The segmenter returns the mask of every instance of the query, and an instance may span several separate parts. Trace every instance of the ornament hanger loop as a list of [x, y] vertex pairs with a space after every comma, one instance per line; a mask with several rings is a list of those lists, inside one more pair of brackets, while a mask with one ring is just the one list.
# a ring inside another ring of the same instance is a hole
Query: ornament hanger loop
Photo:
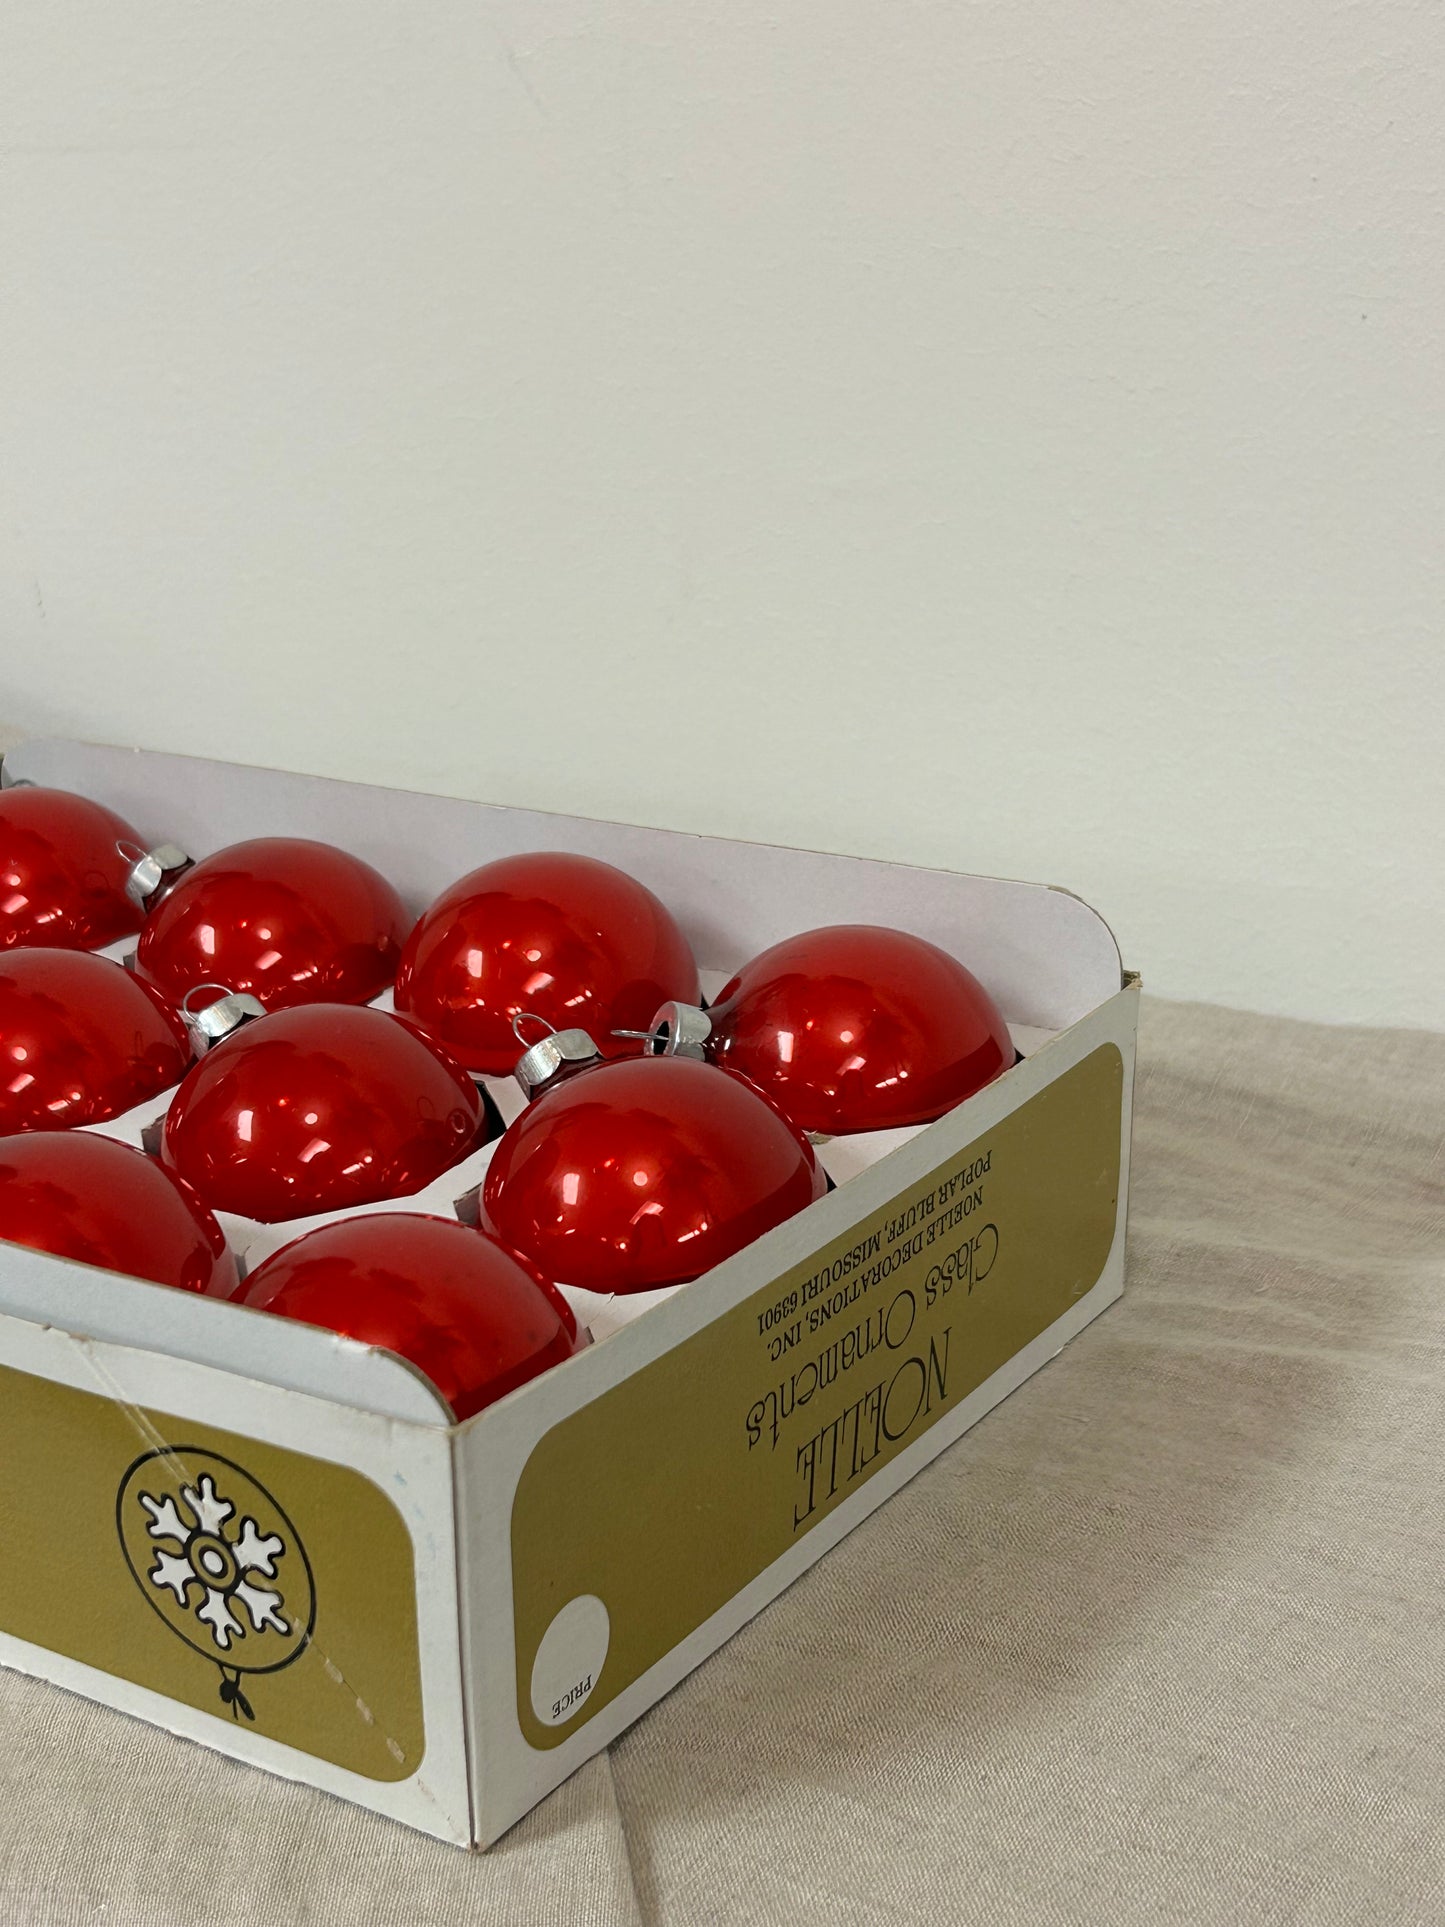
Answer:
[[191, 1001], [203, 992], [215, 992], [212, 1002], [235, 995], [229, 985], [216, 982], [206, 982], [191, 986], [186, 992], [179, 1005], [180, 1012], [184, 1018], [200, 1014], [197, 1006]]
[[531, 1045], [557, 1034], [556, 1029], [550, 1022], [535, 1013], [520, 1011], [512, 1017], [512, 1029], [517, 1040], [525, 1046], [529, 1046], [529, 1040], [524, 1032], [523, 1025], [539, 1026], [540, 1035], [530, 1040]]

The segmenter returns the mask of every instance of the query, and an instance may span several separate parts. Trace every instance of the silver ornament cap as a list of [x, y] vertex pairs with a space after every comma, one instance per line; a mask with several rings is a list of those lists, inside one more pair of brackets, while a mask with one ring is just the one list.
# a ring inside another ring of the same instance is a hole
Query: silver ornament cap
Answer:
[[163, 843], [146, 852], [138, 852], [133, 845], [116, 845], [120, 854], [131, 859], [131, 866], [125, 884], [125, 894], [141, 911], [148, 911], [168, 893], [183, 874], [193, 866], [193, 861], [186, 852], [173, 843]]
[[[178, 1009], [190, 1037], [197, 1058], [247, 1023], [267, 1015], [265, 1006], [251, 994], [234, 992], [220, 984], [204, 984], [189, 990]], [[194, 1008], [191, 1000], [207, 992], [215, 993], [212, 1002]]]
[[601, 1053], [591, 1034], [579, 1028], [558, 1031], [546, 1026], [547, 1021], [529, 1013], [520, 1013], [513, 1019], [513, 1029], [520, 1042], [525, 1043], [523, 1025], [545, 1026], [546, 1034], [526, 1049], [513, 1070], [513, 1077], [529, 1100], [539, 1094], [565, 1067], [600, 1061]]
[[706, 1046], [713, 1033], [713, 1025], [709, 1014], [700, 1007], [670, 1000], [659, 1009], [645, 1037], [648, 1054], [685, 1057], [705, 1061], [708, 1055]]

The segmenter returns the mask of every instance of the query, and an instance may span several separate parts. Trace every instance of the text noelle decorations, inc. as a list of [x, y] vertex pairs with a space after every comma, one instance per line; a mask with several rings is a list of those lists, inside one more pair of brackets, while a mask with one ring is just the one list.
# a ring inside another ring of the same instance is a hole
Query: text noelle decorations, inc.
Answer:
[[[744, 1420], [749, 1452], [765, 1439], [775, 1451], [787, 1421], [836, 1385], [851, 1392], [850, 1374], [870, 1358], [876, 1371], [867, 1386], [794, 1448], [797, 1477], [793, 1522], [795, 1532], [864, 1473], [886, 1448], [897, 1443], [947, 1403], [951, 1325], [940, 1325], [941, 1308], [956, 1286], [968, 1294], [988, 1277], [998, 1257], [998, 1226], [979, 1221], [992, 1154], [987, 1149], [778, 1299], [758, 1316], [759, 1333], [774, 1364], [818, 1334], [832, 1331], [816, 1356], [798, 1364], [751, 1406]], [[885, 1302], [866, 1303], [886, 1283], [894, 1285]]]

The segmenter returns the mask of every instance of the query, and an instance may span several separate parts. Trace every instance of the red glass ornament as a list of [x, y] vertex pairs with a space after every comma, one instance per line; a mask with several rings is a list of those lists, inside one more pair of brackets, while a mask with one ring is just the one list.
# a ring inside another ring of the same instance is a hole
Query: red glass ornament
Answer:
[[236, 1294], [236, 1302], [326, 1328], [399, 1354], [420, 1368], [461, 1421], [582, 1348], [574, 1315], [559, 1291], [477, 1229], [437, 1216], [396, 1212], [350, 1219], [311, 1231], [263, 1262]]
[[241, 842], [202, 859], [186, 871], [149, 914], [137, 948], [136, 970], [177, 1005], [196, 987], [219, 984], [254, 997], [270, 1011], [317, 1002], [367, 1003], [392, 983], [409, 922], [401, 897], [383, 876], [363, 860], [322, 842], [276, 837]]
[[125, 894], [133, 856], [141, 849], [138, 833], [121, 818], [91, 800], [59, 789], [19, 785], [0, 792], [0, 951], [30, 945], [76, 949], [98, 949], [140, 929], [141, 911]]
[[227, 1297], [237, 1286], [237, 1269], [216, 1220], [185, 1183], [140, 1151], [98, 1134], [78, 1132], [18, 1136], [0, 1141], [0, 1238], [92, 1265], [192, 1291]]
[[707, 1014], [713, 1030], [706, 1047], [712, 1060], [745, 1076], [802, 1130], [836, 1136], [923, 1123], [944, 1114], [1014, 1064], [1015, 1052], [1006, 1024], [989, 994], [960, 962], [930, 942], [895, 929], [868, 925], [837, 925], [802, 933], [767, 949], [731, 979]]
[[470, 1070], [493, 1075], [508, 1074], [520, 1055], [512, 1020], [531, 1012], [558, 1030], [576, 1026], [589, 1030], [607, 1057], [638, 1054], [639, 1043], [612, 1037], [617, 1028], [642, 1029], [667, 998], [696, 1003], [700, 993], [695, 958], [671, 914], [652, 892], [612, 865], [577, 854], [539, 852], [498, 859], [461, 878], [427, 910], [407, 940], [395, 988], [395, 1004], [440, 1038]]
[[482, 1197], [483, 1225], [550, 1279], [600, 1292], [631, 1293], [684, 1282], [698, 1276], [823, 1195], [827, 1183], [809, 1145], [785, 1119], [739, 1077], [682, 1057], [602, 1062], [543, 1091], [500, 1139], [488, 1170]]
[[468, 1154], [483, 1139], [485, 1114], [480, 1092], [464, 1071], [414, 1026], [388, 1013], [338, 1003], [277, 1012], [248, 1023], [213, 1047], [184, 1080], [167, 1113], [161, 1154], [167, 1165], [184, 1175], [211, 1207], [270, 1223], [412, 1194]]
[[107, 1122], [180, 1081], [192, 1058], [184, 1023], [150, 989], [119, 964], [84, 952], [36, 947], [0, 953], [0, 1136], [21, 1131], [54, 1131]]

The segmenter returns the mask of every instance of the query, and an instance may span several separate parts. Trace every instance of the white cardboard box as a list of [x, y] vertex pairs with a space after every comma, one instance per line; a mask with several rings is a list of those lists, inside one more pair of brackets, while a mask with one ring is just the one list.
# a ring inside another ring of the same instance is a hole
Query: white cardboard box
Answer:
[[[4, 774], [80, 790], [197, 855], [251, 835], [302, 834], [334, 841], [375, 863], [418, 911], [457, 875], [496, 855], [536, 848], [571, 848], [615, 862], [657, 891], [684, 926], [705, 972], [726, 972], [783, 935], [832, 921], [895, 923], [954, 951], [991, 988], [1027, 1052], [1023, 1062], [943, 1119], [918, 1131], [824, 1147], [839, 1188], [693, 1284], [655, 1300], [584, 1304], [599, 1343], [460, 1426], [410, 1365], [332, 1335], [8, 1245], [0, 1246], [0, 1660], [461, 1845], [485, 1846], [627, 1725], [1118, 1296], [1122, 1283], [1137, 996], [1106, 925], [1078, 898], [1053, 888], [512, 810], [178, 757], [55, 742], [12, 751]], [[151, 1522], [160, 1511], [224, 1566], [280, 1597], [273, 1617], [218, 1646], [197, 1587], [156, 1582]]]

